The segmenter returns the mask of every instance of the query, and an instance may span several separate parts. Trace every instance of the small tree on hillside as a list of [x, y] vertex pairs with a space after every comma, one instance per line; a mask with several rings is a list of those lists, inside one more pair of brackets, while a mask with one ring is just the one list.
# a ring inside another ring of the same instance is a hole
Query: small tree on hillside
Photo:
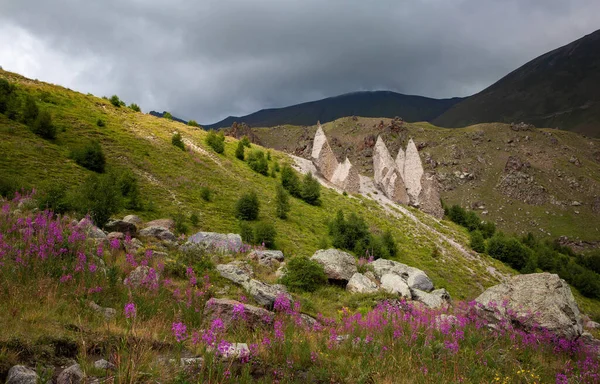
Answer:
[[216, 153], [220, 154], [224, 153], [224, 144], [225, 138], [223, 134], [222, 133], [216, 134], [214, 130], [211, 130], [208, 134], [206, 138], [206, 144], [210, 146]]
[[141, 112], [141, 108], [135, 103], [131, 103], [129, 107], [131, 109], [136, 112]]
[[266, 176], [268, 175], [268, 162], [263, 151], [258, 150], [254, 150], [248, 155], [247, 162], [250, 168], [256, 172]]
[[485, 252], [485, 244], [484, 237], [481, 232], [482, 231], [477, 230], [470, 232], [470, 247], [475, 251], [479, 253], [481, 253]]
[[260, 206], [258, 198], [256, 192], [253, 191], [242, 195], [236, 204], [236, 217], [242, 220], [252, 221], [257, 219], [258, 217]]
[[237, 146], [236, 149], [235, 154], [236, 158], [237, 158], [243, 161], [244, 159], [244, 143], [243, 145], [242, 141], [239, 141]]
[[41, 111], [38, 115], [36, 119], [31, 126], [32, 132], [46, 139], [54, 139], [56, 136], [56, 127], [53, 125], [51, 116], [49, 112], [45, 111]]
[[307, 173], [303, 180], [301, 192], [302, 199], [309, 204], [314, 205], [321, 205], [320, 196], [320, 185], [317, 179], [313, 177], [311, 172]]
[[176, 132], [172, 137], [172, 145], [173, 145], [180, 148], [180, 149], [185, 151], [185, 147], [183, 142], [181, 134], [178, 132]]
[[118, 96], [117, 95], [113, 95], [109, 100], [113, 106], [117, 107], [121, 107], [122, 103]]
[[166, 111], [164, 112], [162, 117], [169, 120], [173, 120], [173, 118], [172, 114]]
[[194, 120], [189, 120], [187, 123], [188, 126], [196, 127], [200, 127], [200, 125]]
[[103, 173], [105, 169], [105, 157], [103, 153], [102, 149], [99, 143], [95, 141], [93, 141], [82, 147], [76, 149], [72, 151], [71, 156], [75, 161], [79, 165], [85, 168], [98, 173]]
[[32, 125], [35, 121], [39, 113], [39, 109], [34, 98], [29, 94], [25, 99], [22, 114], [22, 119], [24, 123], [28, 125]]
[[244, 146], [250, 148], [251, 146], [251, 144], [249, 138], [247, 136], [243, 136], [241, 140], [240, 141]]
[[289, 198], [288, 193], [283, 187], [282, 185], [277, 185], [276, 190], [276, 216], [282, 219], [286, 219], [287, 215], [290, 210]]
[[281, 184], [292, 196], [297, 197], [301, 197], [301, 188], [299, 179], [297, 174], [290, 165], [286, 164], [281, 168]]

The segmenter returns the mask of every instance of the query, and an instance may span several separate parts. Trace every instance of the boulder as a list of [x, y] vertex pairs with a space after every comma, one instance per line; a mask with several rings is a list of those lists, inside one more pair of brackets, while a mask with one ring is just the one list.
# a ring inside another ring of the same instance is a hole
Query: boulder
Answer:
[[124, 279], [124, 284], [133, 288], [138, 288], [142, 286], [154, 287], [158, 287], [159, 280], [159, 276], [157, 272], [152, 268], [148, 266], [139, 266], [129, 274], [127, 278]]
[[444, 288], [435, 290], [430, 293], [425, 292], [418, 289], [411, 289], [412, 296], [413, 300], [419, 301], [424, 304], [428, 307], [433, 309], [446, 308], [450, 305], [450, 295]]
[[137, 232], [137, 225], [123, 220], [110, 220], [104, 227], [107, 231], [112, 232], [120, 232], [125, 234], [128, 233], [132, 236], [135, 236]]
[[175, 224], [174, 220], [170, 219], [158, 219], [146, 223], [144, 227], [152, 227], [154, 226], [166, 228], [172, 232], [175, 228]]
[[418, 205], [418, 199], [421, 192], [421, 181], [424, 171], [420, 156], [417, 148], [413, 140], [410, 138], [406, 149], [404, 165], [404, 181], [411, 204], [415, 204]]
[[360, 189], [360, 179], [358, 171], [352, 164], [347, 156], [345, 161], [339, 164], [335, 170], [331, 180], [332, 184], [340, 188], [344, 191], [350, 193], [358, 193]]
[[285, 286], [279, 284], [271, 285], [260, 281], [255, 279], [253, 279], [244, 285], [244, 287], [248, 292], [255, 300], [259, 304], [268, 308], [272, 308], [275, 301], [278, 296], [284, 294], [291, 302], [292, 298], [291, 295], [290, 296], [285, 287]]
[[271, 267], [277, 264], [273, 262], [276, 262], [278, 263], [284, 261], [284, 256], [282, 252], [277, 250], [254, 250], [247, 256], [253, 260], [258, 260], [259, 264]]
[[157, 226], [149, 226], [139, 231], [139, 235], [142, 237], [150, 237], [165, 241], [173, 241], [173, 242], [177, 240], [174, 234], [170, 230], [165, 227]]
[[281, 263], [277, 270], [276, 269], [275, 276], [279, 279], [280, 279], [285, 276], [285, 275], [287, 272], [286, 263], [284, 262], [282, 263]]
[[355, 273], [349, 281], [346, 287], [347, 290], [352, 293], [373, 293], [378, 291], [378, 287], [374, 282], [364, 275], [360, 273]]
[[253, 272], [251, 267], [248, 263], [239, 261], [234, 261], [227, 264], [220, 264], [216, 266], [217, 270], [222, 277], [231, 281], [237, 284], [244, 286], [249, 283], [250, 280], [253, 276]]
[[403, 279], [399, 275], [392, 273], [386, 273], [381, 278], [381, 289], [393, 294], [397, 294], [410, 300], [412, 296], [409, 287]]
[[240, 234], [225, 234], [210, 232], [198, 232], [188, 238], [188, 242], [181, 248], [186, 249], [190, 249], [196, 247], [200, 247], [207, 250], [225, 253], [236, 253], [241, 251], [243, 247], [243, 243]]
[[490, 322], [495, 323], [506, 321], [519, 324], [526, 329], [531, 329], [536, 323], [559, 337], [571, 340], [578, 338], [583, 333], [583, 323], [578, 306], [567, 283], [556, 274], [544, 273], [515, 275], [504, 283], [491, 287], [476, 298], [479, 313]]
[[353, 256], [345, 252], [335, 249], [328, 249], [326, 250], [319, 250], [310, 258], [313, 260], [323, 265], [326, 274], [330, 280], [343, 281], [348, 282], [356, 272], [357, 273], [356, 261]]
[[139, 249], [143, 248], [143, 244], [140, 240], [136, 238], [132, 238], [129, 242], [125, 242], [125, 248], [128, 253], [132, 253], [135, 254]]
[[[220, 358], [224, 360], [235, 360], [243, 358], [250, 356], [250, 349], [246, 343], [231, 343], [223, 350], [218, 350]], [[210, 347], [206, 350], [210, 352], [215, 351], [215, 348]]]
[[106, 233], [97, 227], [93, 225], [91, 221], [85, 218], [78, 222], [78, 227], [82, 229], [88, 238], [95, 239], [106, 239], [107, 237]]
[[123, 221], [136, 225], [136, 226], [141, 224], [142, 222], [142, 220], [139, 216], [135, 215], [128, 215], [123, 218]]
[[74, 364], [62, 371], [58, 376], [56, 382], [58, 384], [79, 384], [84, 382], [85, 375], [81, 369], [80, 364]]
[[243, 305], [244, 307], [245, 324], [250, 327], [253, 327], [272, 323], [275, 314], [272, 312], [262, 308], [242, 303], [238, 301], [227, 299], [220, 299], [212, 298], [206, 303], [203, 314], [203, 321], [205, 326], [210, 326], [213, 320], [220, 318], [226, 327], [232, 326], [236, 317], [234, 308], [238, 308]]
[[411, 289], [417, 289], [428, 292], [432, 291], [434, 287], [433, 283], [424, 271], [395, 261], [384, 259], [378, 259], [370, 263], [376, 276], [380, 279], [385, 274], [391, 273], [396, 274], [403, 278]]
[[38, 384], [39, 377], [35, 371], [22, 365], [17, 365], [10, 368], [7, 377], [6, 384]]
[[102, 315], [106, 321], [109, 321], [113, 319], [116, 315], [116, 310], [113, 308], [103, 307], [99, 305], [92, 301], [89, 302], [89, 307], [96, 312]]
[[107, 239], [110, 241], [114, 239], [116, 239], [120, 241], [122, 241], [125, 239], [125, 235], [121, 232], [110, 232], [109, 234], [108, 232]]
[[113, 370], [116, 368], [115, 365], [104, 359], [101, 359], [94, 362], [94, 366], [96, 369], [107, 370]]
[[431, 215], [439, 219], [442, 219], [444, 215], [444, 210], [441, 203], [440, 194], [440, 187], [438, 182], [436, 176], [425, 172], [422, 177], [421, 182], [422, 188], [418, 198], [419, 209], [426, 213]]

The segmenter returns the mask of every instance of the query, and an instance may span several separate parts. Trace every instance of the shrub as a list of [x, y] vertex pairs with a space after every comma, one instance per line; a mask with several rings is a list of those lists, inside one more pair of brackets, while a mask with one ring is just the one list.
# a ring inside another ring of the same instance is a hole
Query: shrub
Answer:
[[173, 145], [185, 151], [185, 146], [182, 140], [182, 137], [180, 133], [178, 132], [176, 132], [172, 137], [172, 145]]
[[327, 276], [322, 265], [317, 262], [305, 257], [295, 257], [287, 262], [286, 267], [287, 271], [285, 275], [281, 278], [281, 282], [293, 291], [303, 291], [314, 292], [321, 286], [327, 283]]
[[211, 189], [205, 186], [204, 186], [200, 188], [200, 194], [202, 199], [208, 202], [212, 200], [212, 193]]
[[162, 117], [168, 120], [173, 120], [173, 117], [171, 113], [170, 112], [164, 111]]
[[248, 137], [244, 135], [240, 141], [245, 147], [249, 148], [251, 147], [251, 143]]
[[106, 124], [105, 123], [101, 118], [98, 118], [96, 122], [96, 125], [99, 127], [105, 127]]
[[178, 212], [178, 213], [174, 215], [172, 219], [173, 219], [175, 226], [175, 230], [176, 234], [185, 234], [188, 232], [188, 228], [185, 222], [186, 220], [185, 216], [180, 212]]
[[66, 185], [59, 183], [50, 183], [41, 187], [41, 192], [37, 196], [38, 203], [40, 209], [45, 210], [47, 209], [52, 211], [57, 214], [63, 214], [73, 209], [67, 197], [67, 189]]
[[237, 203], [235, 208], [236, 212], [236, 217], [242, 220], [246, 220], [250, 221], [258, 219], [259, 209], [260, 206], [256, 192], [252, 191], [241, 196]]
[[25, 187], [18, 177], [10, 175], [6, 175], [0, 174], [0, 196], [10, 199], [14, 198], [16, 192], [21, 191]]
[[391, 232], [392, 231], [386, 230], [382, 236], [382, 242], [384, 246], [387, 250], [389, 254], [389, 256], [393, 257], [397, 256], [398, 250], [396, 242]]
[[491, 256], [510, 265], [512, 267], [520, 271], [528, 264], [532, 255], [532, 251], [527, 247], [521, 243], [518, 239], [510, 237], [505, 237], [500, 235], [496, 235], [488, 240], [487, 253]]
[[297, 197], [301, 197], [301, 191], [300, 182], [297, 174], [293, 168], [289, 165], [285, 164], [281, 171], [281, 184], [292, 196]]
[[39, 109], [34, 98], [31, 95], [27, 95], [24, 104], [22, 112], [22, 120], [25, 124], [30, 125], [34, 123], [37, 118], [39, 114]]
[[200, 125], [194, 120], [189, 120], [187, 123], [188, 126], [196, 127], [200, 127]]
[[276, 216], [282, 219], [286, 219], [287, 215], [290, 210], [289, 197], [287, 191], [281, 185], [277, 185], [276, 190]]
[[117, 95], [113, 95], [109, 100], [113, 106], [117, 107], [121, 107], [122, 103], [118, 96]]
[[490, 238], [494, 235], [496, 230], [496, 225], [492, 222], [488, 221], [486, 222], [482, 222], [480, 225], [480, 231], [481, 231], [484, 238], [486, 239]]
[[13, 85], [6, 80], [0, 77], [0, 113], [4, 114], [8, 108], [9, 100], [14, 96], [14, 92], [13, 94], [14, 89]]
[[243, 221], [241, 222], [240, 223], [240, 235], [244, 243], [253, 243], [254, 239], [254, 231], [252, 227], [249, 223]]
[[206, 144], [210, 146], [216, 153], [221, 154], [224, 152], [224, 144], [225, 138], [223, 134], [222, 133], [216, 134], [212, 129], [208, 134], [206, 138]]
[[119, 211], [122, 205], [122, 196], [115, 175], [111, 174], [105, 174], [99, 175], [95, 174], [91, 174], [84, 182], [80, 189], [79, 196], [76, 197], [79, 212], [83, 214], [89, 213], [91, 218], [98, 227], [104, 226], [111, 216]]
[[273, 248], [275, 244], [275, 239], [277, 235], [275, 227], [271, 223], [263, 222], [258, 222], [254, 228], [254, 243], [262, 245], [267, 248]]
[[124, 198], [124, 204], [127, 209], [137, 210], [141, 210], [142, 206], [140, 194], [137, 179], [131, 171], [128, 170], [123, 172], [120, 176], [118, 180], [119, 187], [121, 194]]
[[309, 204], [314, 205], [321, 205], [320, 196], [320, 185], [317, 179], [312, 176], [312, 173], [308, 172], [310, 173], [306, 174], [303, 180], [301, 190], [301, 196], [303, 200]]
[[273, 167], [273, 170], [276, 172], [280, 172], [280, 166], [278, 162], [276, 160]]
[[129, 108], [136, 112], [141, 112], [141, 108], [135, 103], [131, 103], [129, 106]]
[[36, 119], [31, 127], [33, 133], [40, 136], [45, 139], [54, 139], [56, 136], [56, 127], [53, 125], [50, 113], [46, 111], [41, 111], [38, 115]]
[[258, 150], [254, 150], [248, 155], [247, 162], [250, 168], [256, 172], [266, 176], [268, 175], [268, 163], [266, 159], [263, 151]]
[[271, 161], [271, 155], [270, 151], [267, 151], [267, 153], [266, 157], [267, 161]]
[[95, 141], [89, 143], [83, 147], [77, 148], [71, 152], [71, 156], [75, 161], [79, 165], [94, 172], [103, 173], [105, 169], [105, 157], [103, 153], [102, 149], [99, 143]]
[[199, 223], [199, 219], [200, 221], [198, 214], [195, 212], [193, 212], [190, 216], [190, 223], [195, 227], [197, 227]]
[[470, 247], [475, 251], [479, 253], [481, 253], [485, 252], [485, 244], [484, 237], [481, 231], [477, 230], [470, 232]]
[[237, 146], [236, 149], [235, 154], [236, 158], [237, 158], [243, 161], [244, 159], [244, 148], [245, 148], [242, 142], [240, 141]]

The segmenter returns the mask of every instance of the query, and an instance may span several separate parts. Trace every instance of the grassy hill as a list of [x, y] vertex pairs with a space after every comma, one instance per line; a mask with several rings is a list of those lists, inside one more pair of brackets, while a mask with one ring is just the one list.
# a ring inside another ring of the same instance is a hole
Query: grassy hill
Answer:
[[317, 121], [328, 122], [342, 117], [351, 116], [386, 117], [392, 118], [398, 115], [408, 121], [430, 121], [454, 105], [462, 100], [462, 98], [440, 99], [435, 99], [419, 96], [405, 95], [389, 91], [374, 91], [370, 92], [356, 92], [281, 108], [266, 109], [244, 116], [237, 117], [231, 116], [217, 123], [203, 126], [208, 129], [213, 129], [229, 127], [235, 122], [244, 123], [251, 127], [269, 127], [288, 124], [295, 125], [314, 125]]
[[461, 127], [484, 122], [526, 122], [541, 127], [550, 127], [573, 131], [595, 137], [600, 137], [600, 96], [598, 89], [600, 82], [600, 29], [569, 44], [542, 55], [510, 73], [491, 86], [455, 105], [432, 121], [436, 125], [446, 127]]

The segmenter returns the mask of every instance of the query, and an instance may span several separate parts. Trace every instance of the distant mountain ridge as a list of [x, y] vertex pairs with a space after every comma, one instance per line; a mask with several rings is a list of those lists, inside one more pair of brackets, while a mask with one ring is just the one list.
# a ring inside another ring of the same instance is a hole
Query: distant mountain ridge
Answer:
[[332, 121], [342, 117], [352, 116], [392, 118], [398, 116], [407, 121], [430, 121], [443, 113], [452, 106], [463, 100], [463, 98], [436, 99], [420, 96], [406, 95], [390, 91], [361, 91], [280, 108], [264, 109], [248, 115], [238, 117], [230, 116], [219, 122], [202, 126], [208, 129], [230, 127], [233, 122], [244, 123], [251, 127], [269, 127], [288, 124], [295, 125], [313, 125], [318, 121], [324, 123]]
[[533, 124], [539, 127], [555, 127], [593, 136], [600, 137], [600, 29], [575, 41], [538, 57], [510, 73], [491, 86], [455, 105], [433, 120], [434, 125], [446, 127], [461, 127], [477, 123], [490, 122], [524, 122]]

